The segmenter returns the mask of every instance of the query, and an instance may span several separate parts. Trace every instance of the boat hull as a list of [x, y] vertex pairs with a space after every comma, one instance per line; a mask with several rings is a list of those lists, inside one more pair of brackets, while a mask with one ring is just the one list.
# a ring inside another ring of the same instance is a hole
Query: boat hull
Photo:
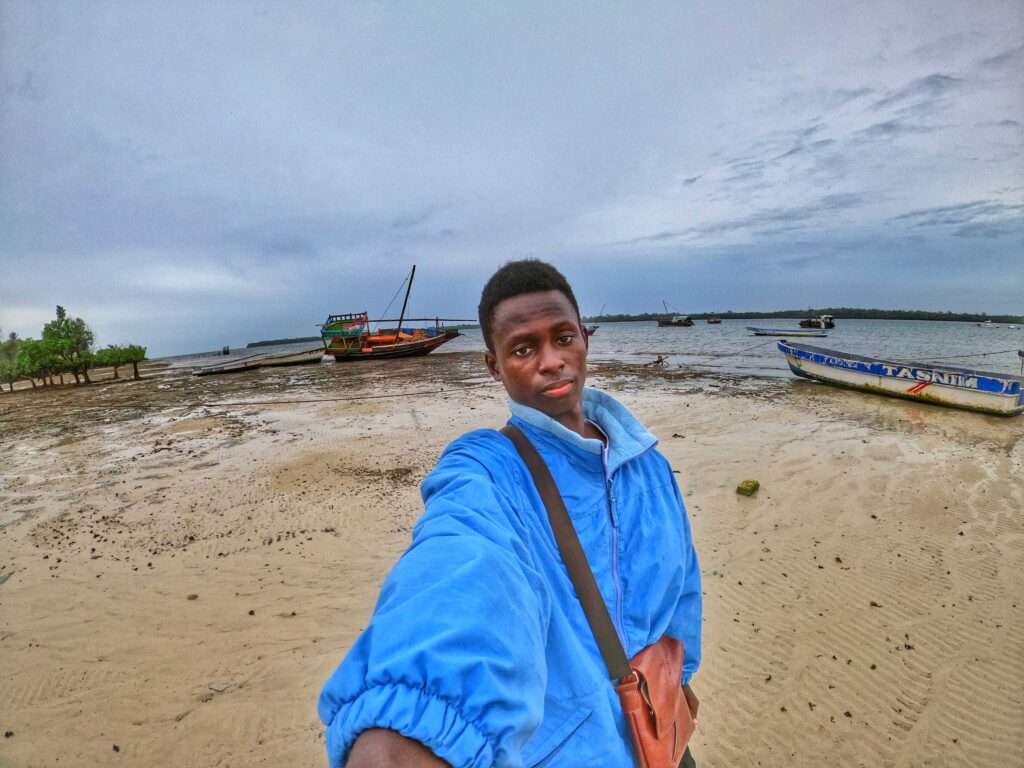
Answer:
[[403, 342], [365, 346], [353, 345], [347, 348], [325, 348], [325, 354], [332, 356], [339, 362], [346, 362], [362, 360], [375, 360], [422, 356], [428, 354], [443, 344], [461, 334], [457, 330], [451, 329], [439, 335], [422, 339]]
[[198, 376], [215, 375], [242, 372], [256, 369], [261, 367], [265, 358], [262, 354], [248, 356], [218, 364], [203, 367], [195, 371], [193, 375]]
[[1024, 377], [978, 371], [953, 367], [933, 366], [870, 358], [821, 348], [779, 341], [778, 348], [785, 356], [792, 372], [800, 377], [867, 392], [996, 415], [1011, 416], [1024, 412]]
[[291, 366], [298, 365], [320, 363], [324, 355], [324, 350], [321, 346], [316, 348], [295, 353], [270, 356], [263, 359], [261, 367]]

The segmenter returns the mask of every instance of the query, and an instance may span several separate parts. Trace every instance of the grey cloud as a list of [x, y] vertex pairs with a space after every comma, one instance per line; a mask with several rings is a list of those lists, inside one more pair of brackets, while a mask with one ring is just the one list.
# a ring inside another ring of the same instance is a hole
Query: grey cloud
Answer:
[[977, 62], [982, 68], [993, 70], [1001, 70], [1024, 61], [1024, 45], [1020, 45], [993, 56], [981, 59]]
[[854, 134], [854, 140], [861, 139], [872, 140], [877, 139], [891, 139], [902, 135], [930, 133], [940, 129], [936, 126], [924, 126], [912, 123], [906, 120], [895, 118], [884, 122], [874, 124]]
[[815, 202], [800, 206], [768, 209], [748, 216], [704, 224], [684, 229], [660, 232], [613, 244], [616, 245], [632, 245], [648, 242], [661, 242], [695, 237], [725, 234], [736, 231], [753, 230], [766, 235], [803, 229], [823, 214], [855, 208], [863, 204], [864, 196], [860, 194], [843, 193], [824, 196]]
[[824, 139], [806, 144], [799, 144], [784, 153], [773, 158], [776, 160], [800, 154], [813, 153], [832, 145], [837, 142], [833, 139]]
[[913, 211], [891, 218], [890, 222], [905, 221], [916, 229], [939, 228], [948, 228], [956, 237], [978, 237], [995, 238], [1024, 228], [1024, 204], [1011, 204], [989, 200], [977, 200], [970, 202]]
[[933, 74], [914, 80], [902, 88], [891, 92], [871, 105], [871, 109], [876, 111], [889, 108], [896, 107], [901, 111], [920, 112], [929, 110], [944, 97], [959, 87], [963, 82], [961, 78], [941, 73]]

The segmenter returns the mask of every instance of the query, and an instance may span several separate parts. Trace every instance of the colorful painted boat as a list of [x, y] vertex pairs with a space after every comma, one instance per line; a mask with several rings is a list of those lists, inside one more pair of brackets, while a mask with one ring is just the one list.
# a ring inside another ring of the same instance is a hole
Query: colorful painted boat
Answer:
[[[330, 315], [320, 328], [324, 346], [324, 353], [334, 357], [336, 361], [401, 358], [426, 355], [448, 341], [461, 335], [458, 330], [444, 327], [442, 318], [406, 318], [405, 314], [415, 272], [415, 265], [410, 274], [401, 314], [397, 321], [384, 319], [371, 323], [367, 312]], [[433, 327], [418, 327], [404, 326], [403, 322], [425, 322], [433, 322]], [[398, 323], [392, 328], [382, 327], [381, 323]]]
[[758, 327], [746, 326], [754, 335], [761, 336], [796, 337], [827, 337], [827, 331], [820, 329], [775, 329]]
[[811, 346], [780, 341], [777, 347], [785, 356], [792, 372], [801, 377], [873, 393], [906, 398], [997, 415], [1015, 415], [1024, 412], [1024, 376], [986, 372], [956, 367], [885, 360]]
[[266, 356], [263, 354], [254, 354], [212, 365], [205, 366], [195, 371], [193, 375], [200, 376], [230, 373], [252, 370], [261, 367]]
[[298, 352], [266, 356], [262, 362], [261, 367], [290, 366], [307, 364], [320, 363], [324, 356], [324, 350], [322, 346], [311, 349]]

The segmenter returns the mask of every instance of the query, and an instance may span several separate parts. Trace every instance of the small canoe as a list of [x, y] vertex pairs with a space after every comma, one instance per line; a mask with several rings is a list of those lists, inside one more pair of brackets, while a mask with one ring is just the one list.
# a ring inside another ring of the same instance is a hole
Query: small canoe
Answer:
[[249, 370], [253, 370], [262, 366], [265, 356], [262, 354], [255, 354], [216, 364], [202, 367], [194, 372], [194, 376], [201, 376], [217, 374], [240, 372]]
[[880, 359], [780, 340], [777, 347], [785, 356], [792, 372], [798, 376], [830, 384], [852, 388], [872, 393], [899, 397], [997, 415], [1009, 416], [1024, 413], [1024, 376], [979, 371], [970, 369], [925, 363], [920, 364]]
[[776, 329], [746, 326], [754, 335], [761, 336], [796, 337], [827, 337], [828, 333], [823, 329]]
[[321, 362], [324, 356], [324, 348], [322, 346], [311, 349], [292, 353], [287, 353], [265, 357], [262, 362], [262, 367], [273, 366], [287, 366], [318, 363]]

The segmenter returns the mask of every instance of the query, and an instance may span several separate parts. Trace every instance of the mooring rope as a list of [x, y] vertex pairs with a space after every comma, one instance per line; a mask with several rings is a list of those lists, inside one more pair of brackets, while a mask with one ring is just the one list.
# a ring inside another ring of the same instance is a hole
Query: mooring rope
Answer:
[[776, 340], [768, 340], [740, 350], [735, 352], [724, 354], [717, 354], [687, 365], [701, 365], [706, 363], [711, 360], [743, 354], [757, 348], [776, 343]]

